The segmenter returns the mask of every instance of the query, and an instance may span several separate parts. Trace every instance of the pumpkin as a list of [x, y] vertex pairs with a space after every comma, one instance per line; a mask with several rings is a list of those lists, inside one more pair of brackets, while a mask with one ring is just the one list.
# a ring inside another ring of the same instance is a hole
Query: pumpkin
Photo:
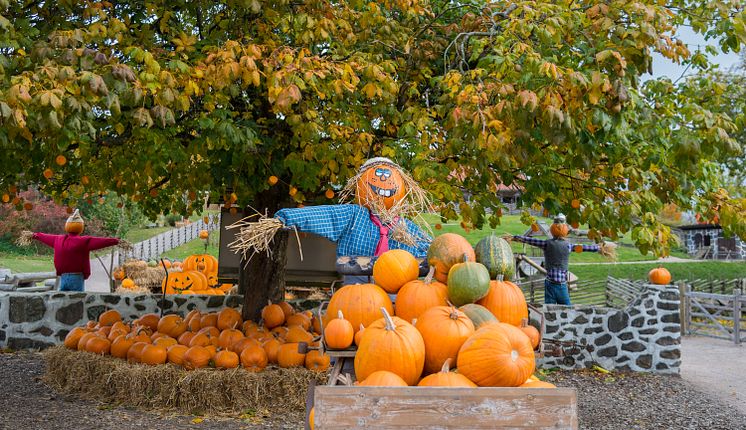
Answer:
[[105, 355], [109, 354], [111, 344], [109, 340], [105, 338], [97, 336], [93, 336], [86, 342], [85, 349], [87, 351], [99, 355]]
[[509, 280], [514, 278], [515, 272], [515, 259], [510, 244], [505, 240], [492, 234], [480, 240], [475, 246], [475, 253], [476, 261], [482, 264], [488, 269], [491, 279], [495, 279], [501, 276], [505, 279]]
[[135, 342], [142, 342], [150, 344], [152, 340], [148, 334], [147, 329], [142, 328], [138, 328], [137, 330], [130, 333], [126, 335], [127, 338], [132, 340]]
[[544, 381], [536, 381], [530, 380], [518, 386], [521, 388], [557, 388], [555, 385]]
[[422, 379], [417, 385], [420, 386], [431, 386], [454, 387], [463, 387], [476, 388], [477, 385], [460, 373], [449, 372], [450, 358], [444, 362], [440, 372], [434, 373]]
[[205, 240], [209, 238], [209, 232], [206, 230], [200, 230], [199, 234], [199, 238]]
[[[118, 281], [122, 281], [124, 280], [126, 276], [125, 271], [121, 268], [116, 268], [112, 274], [113, 278]], [[131, 288], [131, 286], [125, 287], [124, 283], [122, 282], [122, 287], [127, 288]], [[134, 282], [131, 283], [134, 285]]]
[[125, 335], [125, 337], [128, 333], [126, 331], [119, 329], [116, 330], [112, 329], [107, 336], [106, 336], [108, 340], [112, 342], [117, 338], [120, 336]]
[[121, 335], [112, 341], [110, 348], [110, 355], [117, 358], [126, 359], [128, 351], [135, 342], [131, 339], [127, 339], [125, 335]]
[[98, 320], [99, 326], [111, 326], [117, 322], [121, 322], [121, 316], [119, 312], [115, 310], [107, 310], [100, 315]]
[[73, 349], [78, 349], [78, 344], [82, 336], [87, 333], [82, 327], [75, 327], [67, 334], [64, 340], [64, 344], [66, 348]]
[[198, 333], [193, 336], [190, 341], [188, 346], [192, 347], [195, 346], [201, 346], [206, 347], [213, 344], [213, 338], [209, 332], [201, 332], [203, 333]]
[[330, 365], [330, 356], [326, 354], [322, 354], [319, 350], [311, 350], [306, 354], [305, 361], [305, 367], [310, 370], [320, 372], [326, 371]]
[[218, 315], [217, 313], [207, 313], [209, 314], [204, 314], [200, 319], [200, 324], [202, 328], [207, 327], [217, 327], [217, 323]]
[[136, 342], [128, 349], [126, 357], [128, 362], [133, 363], [140, 363], [143, 350], [149, 344], [144, 342]]
[[279, 350], [281, 344], [278, 340], [274, 339], [270, 339], [263, 343], [263, 347], [267, 356], [268, 362], [273, 364], [277, 364], [277, 358]]
[[238, 367], [239, 363], [239, 356], [235, 352], [224, 350], [217, 352], [214, 360], [216, 369], [217, 368], [229, 369]]
[[209, 289], [210, 291], [208, 279], [206, 275], [200, 271], [196, 270], [185, 271], [192, 279], [192, 285], [183, 291], [191, 290], [190, 289], [195, 291], [199, 294], [206, 294]]
[[198, 313], [195, 315], [190, 316], [189, 314], [185, 319], [185, 323], [186, 322], [188, 327], [188, 331], [195, 332], [197, 332], [202, 328], [201, 323], [201, 315]]
[[354, 335], [354, 341], [355, 345], [359, 346], [361, 341], [362, 335], [364, 331], [364, 327], [361, 323], [359, 329]]
[[107, 338], [111, 330], [111, 326], [104, 326], [95, 331], [97, 332], [96, 333], [103, 337]]
[[138, 319], [133, 322], [133, 325], [137, 325], [148, 328], [153, 331], [157, 331], [158, 325], [160, 321], [160, 317], [157, 314], [152, 313], [146, 314], [142, 316]]
[[428, 250], [427, 255], [428, 262], [431, 267], [435, 267], [435, 278], [441, 282], [446, 282], [450, 270], [453, 265], [464, 261], [464, 255], [466, 255], [469, 261], [475, 261], [475, 254], [474, 250], [467, 240], [458, 234], [450, 233], [446, 233], [433, 239]]
[[570, 227], [567, 223], [555, 221], [550, 227], [550, 233], [553, 237], [558, 238], [563, 238], [568, 236]]
[[337, 312], [341, 310], [346, 318], [352, 325], [356, 332], [360, 324], [366, 327], [381, 317], [380, 308], [384, 307], [389, 314], [393, 314], [393, 306], [388, 295], [383, 289], [376, 285], [372, 284], [356, 284], [354, 285], [347, 285], [341, 288], [334, 293], [329, 303], [323, 324], [325, 328], [334, 316], [337, 316]]
[[541, 342], [541, 335], [538, 329], [532, 325], [529, 324], [529, 320], [525, 317], [521, 322], [520, 328], [529, 338], [531, 342], [532, 347], [536, 350]]
[[174, 338], [177, 338], [187, 330], [187, 324], [179, 315], [173, 314], [171, 315], [167, 315], [161, 318], [158, 324], [157, 329], [158, 331], [167, 335]]
[[122, 280], [121, 287], [125, 289], [134, 289], [136, 288], [136, 284], [135, 283], [132, 279], [126, 278]]
[[159, 345], [147, 345], [142, 349], [141, 359], [141, 363], [150, 365], [165, 364], [168, 355], [166, 347]]
[[115, 322], [111, 327], [112, 331], [116, 330], [118, 331], [122, 331], [126, 333], [129, 333], [131, 329], [128, 325], [120, 321], [119, 322]]
[[382, 370], [387, 370], [397, 374], [409, 385], [414, 385], [419, 379], [423, 371], [425, 360], [425, 344], [419, 332], [412, 324], [397, 317], [391, 317], [387, 309], [382, 307], [380, 310], [384, 317], [367, 326], [362, 336], [360, 345], [354, 361], [355, 372], [358, 380], [363, 380], [375, 371]]
[[94, 337], [98, 337], [97, 333], [89, 332], [85, 333], [79, 338], [76, 349], [79, 351], [85, 351], [86, 345], [89, 340]]
[[313, 332], [319, 334], [321, 334], [322, 329], [321, 328], [322, 323], [321, 322], [321, 318], [317, 315], [313, 315], [313, 314], [309, 317], [311, 321], [311, 327]]
[[214, 359], [214, 358], [217, 353], [217, 348], [215, 345], [212, 344], [202, 347], [209, 352], [210, 358], [211, 360]]
[[289, 317], [295, 313], [295, 311], [293, 307], [287, 302], [283, 301], [277, 304], [282, 308], [285, 318], [287, 321]]
[[208, 335], [211, 339], [216, 339], [212, 343], [216, 345], [216, 347], [218, 343], [218, 339], [221, 333], [222, 332], [215, 327], [207, 326], [209, 327], [204, 327], [200, 329], [197, 333], [198, 334], [204, 334]]
[[423, 281], [419, 280], [413, 280], [405, 284], [399, 291], [396, 298], [395, 315], [407, 321], [411, 321], [428, 309], [435, 306], [447, 306], [447, 286], [440, 282], [432, 280], [435, 272], [435, 268], [431, 266], [430, 271]]
[[358, 204], [370, 208], [379, 208], [383, 207], [389, 209], [402, 200], [405, 196], [407, 192], [405, 184], [403, 179], [397, 168], [387, 163], [373, 163], [362, 172], [357, 179], [355, 193]]
[[268, 305], [263, 308], [261, 314], [265, 326], [270, 329], [280, 326], [285, 322], [285, 315], [281, 307], [270, 302], [268, 302]]
[[497, 386], [514, 387], [523, 384], [533, 372], [535, 367], [535, 359], [534, 352], [529, 339], [522, 331], [513, 325], [502, 323], [495, 323], [485, 325], [476, 331], [462, 346], [458, 354], [458, 371], [479, 386]]
[[248, 338], [244, 338], [231, 345], [228, 349], [234, 352], [240, 356], [241, 354], [246, 348], [259, 345], [259, 344], [256, 340]]
[[380, 255], [374, 264], [373, 269], [373, 276], [375, 283], [389, 293], [394, 294], [398, 292], [402, 286], [409, 282], [417, 279], [419, 275], [419, 264], [415, 257], [406, 250], [396, 249], [387, 251]]
[[484, 324], [498, 321], [496, 317], [485, 307], [477, 304], [468, 304], [463, 306], [458, 309], [465, 313], [469, 319], [473, 322], [475, 329], [478, 329]]
[[312, 406], [309, 413], [308, 422], [308, 423], [310, 430], [314, 430], [315, 426], [315, 420], [314, 422], [315, 412], [315, 408], [313, 407]]
[[301, 327], [299, 326], [293, 326], [289, 327], [288, 331], [285, 337], [286, 342], [293, 343], [298, 343], [302, 342], [311, 343], [313, 340], [313, 336]]
[[498, 281], [496, 280], [489, 283], [489, 290], [486, 296], [478, 301], [477, 304], [484, 306], [496, 317], [498, 321], [516, 326], [520, 326], [522, 319], [528, 318], [528, 307], [523, 293], [519, 287], [510, 281]]
[[184, 271], [180, 272], [172, 271], [163, 279], [161, 287], [164, 294], [178, 294], [185, 290], [193, 289], [197, 290], [200, 285], [201, 287], [201, 278], [189, 271]]
[[290, 316], [286, 316], [286, 326], [290, 327], [295, 325], [300, 326], [307, 331], [311, 329], [311, 320], [307, 316], [303, 314], [298, 313], [296, 314], [291, 314]]
[[219, 312], [217, 318], [217, 327], [219, 330], [234, 329], [241, 326], [243, 321], [240, 313], [236, 309], [232, 308], [225, 308]]
[[257, 344], [244, 349], [241, 353], [240, 358], [241, 364], [247, 371], [258, 372], [264, 369], [269, 361], [266, 353], [262, 347]]
[[424, 369], [425, 373], [434, 373], [441, 369], [447, 360], [456, 364], [458, 352], [462, 344], [476, 331], [472, 322], [463, 312], [458, 311], [455, 307], [438, 306], [426, 310], [417, 320], [416, 329], [421, 333], [425, 348], [425, 362]]
[[187, 346], [189, 346], [190, 343], [192, 338], [197, 334], [189, 331], [185, 331], [181, 336], [179, 336], [177, 340], [179, 344]]
[[659, 285], [666, 285], [670, 284], [672, 277], [669, 271], [660, 265], [659, 267], [651, 270], [648, 274], [648, 278], [651, 283]]
[[81, 218], [81, 221], [67, 221], [64, 226], [64, 229], [66, 233], [73, 234], [81, 234], [84, 230], [84, 223]]
[[183, 366], [188, 370], [192, 370], [206, 367], [211, 359], [211, 352], [205, 348], [201, 346], [194, 346], [185, 351], [183, 358]]
[[351, 346], [354, 339], [354, 330], [351, 323], [345, 319], [341, 310], [338, 310], [338, 318], [337, 318], [329, 322], [324, 332], [325, 344], [331, 349], [345, 349]]
[[276, 337], [274, 338], [285, 340], [287, 334], [289, 330], [288, 327], [282, 326], [278, 326], [271, 330], [272, 335]]
[[184, 355], [189, 348], [189, 347], [182, 345], [175, 345], [167, 348], [167, 361], [176, 365], [181, 366], [183, 365], [183, 359]]
[[372, 373], [366, 378], [358, 383], [357, 385], [362, 386], [409, 386], [400, 376], [395, 373], [389, 371], [381, 370]]
[[218, 338], [218, 346], [223, 349], [227, 349], [231, 347], [231, 346], [245, 337], [243, 333], [239, 330], [233, 329], [228, 329], [221, 332]]
[[163, 336], [153, 341], [153, 344], [161, 346], [167, 349], [171, 346], [179, 344], [177, 340], [168, 336]]
[[218, 261], [214, 256], [207, 254], [197, 254], [195, 255], [191, 255], [182, 261], [182, 269], [185, 271], [192, 271], [190, 270], [199, 271], [204, 273], [213, 272], [217, 272], [218, 266]]
[[485, 266], [479, 263], [465, 261], [468, 256], [464, 256], [464, 262], [453, 265], [448, 274], [447, 288], [449, 301], [454, 305], [459, 306], [475, 302], [485, 296], [486, 296], [490, 288], [490, 280], [489, 273]]
[[280, 346], [277, 357], [278, 365], [283, 368], [298, 367], [304, 366], [305, 362], [305, 354], [298, 353], [298, 343], [287, 343]]

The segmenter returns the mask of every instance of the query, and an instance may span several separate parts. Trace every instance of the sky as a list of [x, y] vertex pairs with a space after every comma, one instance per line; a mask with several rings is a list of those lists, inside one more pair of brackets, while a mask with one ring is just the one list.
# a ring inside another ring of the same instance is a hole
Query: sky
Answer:
[[[676, 64], [656, 53], [653, 58], [653, 72], [652, 76], [646, 74], [643, 79], [647, 79], [666, 76], [674, 81], [680, 77], [687, 67]], [[694, 53], [698, 50], [704, 51], [706, 44], [718, 46], [717, 40], [712, 40], [706, 41], [703, 36], [695, 33], [688, 27], [680, 27], [677, 33], [682, 41], [686, 43], [690, 51]], [[711, 60], [720, 65], [721, 70], [726, 70], [739, 63], [739, 54], [731, 52], [727, 54], [722, 54], [715, 56], [708, 56]], [[689, 74], [693, 72], [692, 68], [685, 72]]]

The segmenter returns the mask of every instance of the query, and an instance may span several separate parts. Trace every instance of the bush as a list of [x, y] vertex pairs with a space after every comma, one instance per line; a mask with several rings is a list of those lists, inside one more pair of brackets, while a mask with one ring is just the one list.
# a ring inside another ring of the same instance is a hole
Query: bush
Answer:
[[176, 223], [182, 221], [182, 217], [181, 215], [173, 214], [167, 214], [165, 218], [168, 225], [174, 227]]
[[96, 220], [101, 223], [103, 235], [123, 237], [133, 228], [143, 225], [147, 220], [139, 207], [135, 203], [129, 202], [123, 202], [123, 207], [117, 207], [122, 200], [114, 193], [109, 193], [101, 199], [88, 199], [79, 201], [78, 206], [83, 216], [87, 219]]

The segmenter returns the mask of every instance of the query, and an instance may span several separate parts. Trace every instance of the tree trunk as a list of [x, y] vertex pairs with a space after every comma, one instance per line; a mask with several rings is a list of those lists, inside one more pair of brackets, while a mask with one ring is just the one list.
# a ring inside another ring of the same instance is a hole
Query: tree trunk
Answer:
[[[285, 287], [285, 268], [287, 260], [287, 251], [288, 231], [281, 230], [275, 237], [271, 244], [271, 255], [264, 252], [255, 253], [247, 263], [242, 260], [239, 275], [239, 290], [244, 296], [242, 315], [244, 320], [260, 321], [262, 308], [270, 301], [276, 303], [284, 299]], [[280, 207], [280, 203], [286, 194], [280, 194], [277, 186], [257, 195], [252, 205], [257, 210], [272, 217]], [[256, 212], [251, 209], [247, 209], [243, 213], [248, 216]]]

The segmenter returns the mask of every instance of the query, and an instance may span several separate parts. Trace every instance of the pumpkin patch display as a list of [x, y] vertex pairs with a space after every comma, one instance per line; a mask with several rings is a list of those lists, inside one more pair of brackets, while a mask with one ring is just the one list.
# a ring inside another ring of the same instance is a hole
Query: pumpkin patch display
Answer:
[[479, 263], [468, 261], [468, 255], [462, 256], [463, 262], [455, 264], [451, 267], [448, 273], [447, 283], [448, 291], [448, 298], [451, 303], [457, 306], [461, 306], [470, 303], [474, 303], [489, 293], [490, 284], [489, 272], [485, 266]]
[[377, 284], [387, 292], [392, 294], [397, 293], [402, 286], [411, 281], [416, 280], [419, 275], [419, 263], [413, 255], [405, 250], [396, 249], [387, 251], [380, 255], [374, 264], [373, 269], [373, 276]]

